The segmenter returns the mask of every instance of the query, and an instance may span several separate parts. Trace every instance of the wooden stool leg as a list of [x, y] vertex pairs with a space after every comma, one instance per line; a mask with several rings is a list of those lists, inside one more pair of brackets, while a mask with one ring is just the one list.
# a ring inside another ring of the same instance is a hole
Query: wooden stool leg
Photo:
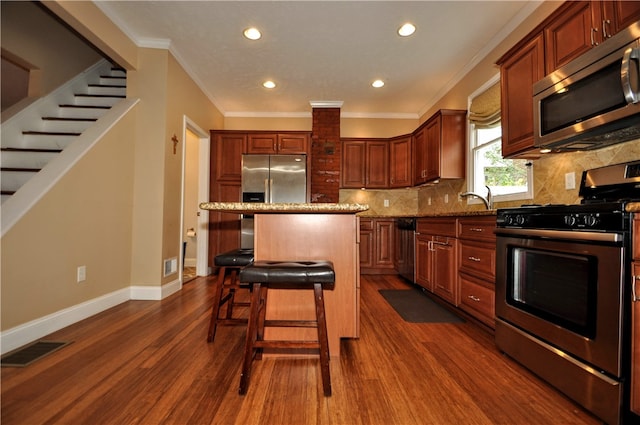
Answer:
[[[268, 285], [262, 285], [261, 288], [260, 300], [259, 302], [260, 307], [257, 325], [257, 341], [264, 341], [264, 332], [266, 316], [267, 305]], [[256, 353], [255, 357], [258, 361], [262, 359], [263, 350], [262, 346], [256, 349]]]
[[259, 312], [261, 296], [261, 283], [254, 283], [252, 289], [250, 310], [247, 330], [244, 356], [240, 382], [239, 392], [240, 396], [246, 394], [248, 386], [251, 370], [251, 365], [253, 358], [254, 344], [257, 337], [259, 317]]
[[[229, 290], [229, 298], [227, 303], [227, 307], [226, 318], [230, 320], [233, 316], [233, 309], [235, 301], [235, 288], [232, 286]], [[231, 285], [235, 285], [238, 278], [238, 274], [237, 269], [234, 268], [231, 273], [230, 280]]]
[[321, 283], [314, 283], [314, 289], [317, 324], [318, 337], [320, 348], [320, 362], [324, 394], [326, 396], [331, 396], [331, 385], [329, 361], [330, 357], [328, 342], [325, 311], [324, 307], [323, 290]]
[[217, 280], [214, 287], [214, 291], [213, 304], [211, 313], [210, 324], [208, 332], [207, 342], [211, 342], [214, 340], [216, 331], [221, 299], [223, 291], [225, 277], [226, 271], [226, 267], [222, 266], [219, 270]]

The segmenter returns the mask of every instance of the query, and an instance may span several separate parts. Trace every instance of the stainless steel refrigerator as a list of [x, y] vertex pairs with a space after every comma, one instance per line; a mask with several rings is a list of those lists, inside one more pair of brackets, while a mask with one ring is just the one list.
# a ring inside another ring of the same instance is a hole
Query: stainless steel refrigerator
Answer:
[[[307, 185], [306, 172], [306, 155], [243, 155], [242, 162], [242, 186], [243, 202], [290, 203], [306, 203], [306, 189]], [[253, 248], [253, 215], [243, 215], [241, 233], [241, 248]]]

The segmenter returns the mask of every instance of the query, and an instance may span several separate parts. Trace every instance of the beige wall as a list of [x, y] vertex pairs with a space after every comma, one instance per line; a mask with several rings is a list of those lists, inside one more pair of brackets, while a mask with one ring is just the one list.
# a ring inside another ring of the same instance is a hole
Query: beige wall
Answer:
[[34, 66], [40, 70], [40, 91], [34, 94], [38, 96], [46, 95], [100, 60], [101, 56], [94, 50], [34, 2], [2, 1], [0, 5], [1, 11], [1, 36], [2, 48]]
[[[90, 2], [86, 4], [78, 8], [79, 14], [70, 20], [82, 22], [82, 28], [97, 28], [101, 30], [101, 43], [125, 54], [137, 67], [128, 71], [127, 96], [141, 99], [137, 106], [64, 176], [60, 182], [2, 238], [1, 323], [3, 331], [132, 286], [159, 287], [164, 284], [177, 281], [178, 273], [163, 278], [163, 258], [179, 257], [181, 246], [180, 214], [181, 202], [183, 123], [185, 115], [201, 129], [222, 128], [224, 118], [166, 50], [137, 48], [131, 53], [129, 42], [123, 44], [122, 33], [103, 31], [108, 25]], [[81, 284], [76, 283], [76, 268], [82, 265], [87, 267], [87, 281]], [[174, 156], [171, 138], [174, 134], [180, 139], [177, 152]], [[66, 15], [76, 10], [76, 6], [64, 2]]]
[[[2, 237], [1, 264], [1, 313], [2, 331], [129, 286], [132, 254], [131, 241], [133, 193], [131, 183], [134, 174], [132, 129], [135, 125], [135, 114], [131, 114], [120, 122], [91, 150], [14, 226]], [[86, 282], [76, 283], [76, 267], [86, 265]]]

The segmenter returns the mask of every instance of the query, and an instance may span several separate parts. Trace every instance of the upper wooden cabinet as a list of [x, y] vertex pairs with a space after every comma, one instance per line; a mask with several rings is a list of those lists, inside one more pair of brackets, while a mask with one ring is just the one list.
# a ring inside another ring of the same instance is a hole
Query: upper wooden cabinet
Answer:
[[246, 151], [247, 135], [245, 132], [219, 132], [211, 131], [211, 138], [213, 149], [210, 151], [215, 154], [212, 157], [211, 165], [215, 173], [216, 180], [229, 181], [240, 181], [242, 173], [242, 154]]
[[602, 43], [625, 27], [640, 19], [640, 1], [580, 1], [578, 2], [567, 2], [558, 9], [544, 29], [546, 61], [545, 69], [547, 75], [597, 45]]
[[501, 113], [502, 135], [502, 156], [507, 157], [515, 157], [522, 154], [526, 154], [533, 146], [533, 84], [544, 77], [544, 49], [543, 36], [540, 34], [524, 44], [519, 45], [499, 62], [501, 73]]
[[421, 184], [444, 178], [465, 178], [466, 122], [466, 110], [440, 110], [421, 126], [414, 135], [415, 177], [414, 184]]
[[536, 28], [498, 60], [501, 72], [502, 146], [503, 157], [516, 158], [539, 158], [539, 151], [534, 147], [533, 132], [533, 84], [558, 68], [564, 65], [613, 35], [640, 18], [640, 1], [615, 0], [611, 1], [573, 1], [565, 2]]
[[389, 183], [389, 142], [385, 140], [342, 139], [342, 148], [341, 187], [346, 188], [387, 188]]
[[412, 170], [411, 166], [412, 162], [412, 151], [411, 136], [406, 135], [391, 139], [389, 147], [389, 156], [390, 168], [389, 187], [393, 188], [398, 187], [408, 187], [412, 185]]
[[309, 137], [309, 133], [247, 133], [247, 154], [307, 154], [308, 150]]

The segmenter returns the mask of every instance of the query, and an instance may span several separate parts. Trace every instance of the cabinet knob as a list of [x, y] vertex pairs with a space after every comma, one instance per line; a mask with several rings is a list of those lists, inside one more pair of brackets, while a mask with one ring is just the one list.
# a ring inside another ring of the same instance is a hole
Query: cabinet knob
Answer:
[[473, 295], [469, 295], [468, 298], [476, 302], [479, 302], [480, 300], [480, 298]]
[[480, 262], [481, 260], [481, 259], [476, 257], [470, 256], [467, 258], [471, 261], [476, 262]]
[[473, 232], [482, 232], [485, 230], [481, 228], [470, 228], [469, 230]]

